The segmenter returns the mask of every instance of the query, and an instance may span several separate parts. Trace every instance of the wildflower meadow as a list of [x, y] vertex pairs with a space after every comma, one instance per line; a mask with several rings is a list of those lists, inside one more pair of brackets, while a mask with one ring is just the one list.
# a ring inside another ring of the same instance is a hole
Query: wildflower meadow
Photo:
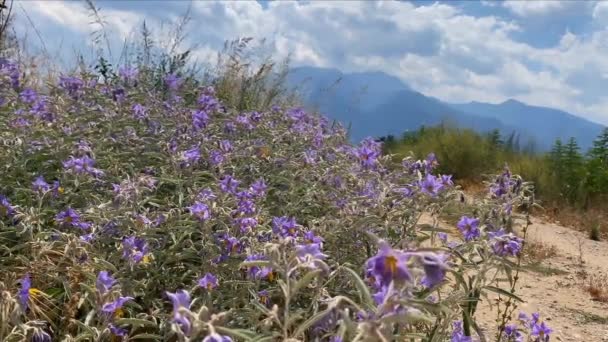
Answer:
[[[0, 341], [453, 341], [549, 341], [552, 329], [536, 312], [520, 312], [518, 305], [522, 300], [515, 291], [525, 234], [513, 229], [512, 216], [516, 211], [525, 215], [535, 205], [532, 185], [506, 169], [487, 179], [487, 195], [450, 230], [439, 228], [439, 217], [446, 207], [468, 200], [449, 176], [435, 172], [440, 161], [432, 153], [424, 160], [405, 159], [399, 163], [383, 153], [381, 143], [369, 138], [356, 145], [349, 143], [345, 128], [276, 95], [270, 102], [250, 97], [237, 104], [222, 94], [227, 85], [214, 79], [204, 81], [175, 72], [141, 69], [130, 66], [65, 74], [44, 85], [29, 85], [23, 67], [5, 58], [0, 61], [0, 303]], [[476, 306], [489, 300], [497, 306], [495, 329], [484, 330], [476, 322]], [[427, 217], [434, 224], [421, 224], [420, 218]]]

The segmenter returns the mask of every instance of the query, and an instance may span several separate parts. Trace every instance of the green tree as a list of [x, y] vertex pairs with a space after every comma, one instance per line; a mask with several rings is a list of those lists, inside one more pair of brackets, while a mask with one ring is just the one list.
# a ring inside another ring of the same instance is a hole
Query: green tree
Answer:
[[562, 167], [563, 167], [563, 176], [561, 180], [562, 192], [567, 201], [574, 205], [579, 196], [579, 192], [584, 180], [584, 177], [586, 173], [584, 159], [583, 155], [580, 152], [580, 148], [577, 143], [575, 138], [572, 137], [564, 147]]
[[587, 163], [587, 179], [585, 184], [585, 188], [591, 196], [595, 196], [608, 193], [608, 127], [602, 132], [594, 142], [593, 145], [588, 154], [589, 159]]

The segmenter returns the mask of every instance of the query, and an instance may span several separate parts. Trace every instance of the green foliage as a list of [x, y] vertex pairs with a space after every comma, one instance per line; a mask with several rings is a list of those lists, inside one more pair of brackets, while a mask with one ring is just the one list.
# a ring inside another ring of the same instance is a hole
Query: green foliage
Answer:
[[600, 228], [599, 224], [596, 224], [592, 226], [589, 233], [589, 238], [592, 240], [596, 241], [600, 241]]
[[541, 199], [555, 203], [565, 203], [585, 209], [608, 194], [608, 128], [603, 132], [586, 155], [582, 154], [576, 140], [572, 137], [565, 144], [558, 138], [550, 152], [543, 154], [536, 153], [533, 142], [521, 148], [519, 141], [518, 134], [514, 132], [504, 138], [497, 129], [485, 135], [466, 129], [457, 129], [442, 125], [435, 127], [422, 127], [416, 131], [404, 133], [400, 140], [388, 136], [380, 139], [385, 142], [385, 151], [395, 155], [396, 160], [411, 153], [420, 158], [433, 151], [443, 163], [439, 166], [441, 172], [454, 175], [455, 179], [479, 182], [483, 174], [488, 174], [506, 163], [516, 173], [535, 184], [536, 191]]

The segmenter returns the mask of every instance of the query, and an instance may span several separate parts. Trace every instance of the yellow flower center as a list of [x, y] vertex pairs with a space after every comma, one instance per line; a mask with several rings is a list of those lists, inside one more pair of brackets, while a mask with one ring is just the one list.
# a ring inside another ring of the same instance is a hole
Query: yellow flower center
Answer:
[[114, 312], [114, 317], [116, 318], [120, 318], [124, 316], [124, 311], [120, 308], [118, 309]]
[[268, 275], [268, 279], [271, 283], [273, 281], [275, 277], [274, 272], [270, 272]]
[[36, 288], [30, 288], [28, 292], [29, 295], [35, 298], [41, 295], [42, 295], [46, 294], [40, 290]]
[[64, 189], [63, 187], [58, 187], [57, 191], [58, 191], [59, 194], [63, 194], [65, 190]]
[[396, 257], [392, 255], [390, 255], [385, 258], [385, 266], [389, 269], [391, 273], [395, 273], [397, 268], [397, 265], [398, 261]]
[[146, 264], [150, 263], [151, 259], [152, 258], [148, 255], [145, 255], [142, 260], [143, 265], [144, 264]]

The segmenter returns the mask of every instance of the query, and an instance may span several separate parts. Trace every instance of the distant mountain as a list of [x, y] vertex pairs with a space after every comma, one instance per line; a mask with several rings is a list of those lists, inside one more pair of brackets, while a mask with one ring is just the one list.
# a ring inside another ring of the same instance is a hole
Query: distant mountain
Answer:
[[545, 107], [533, 106], [511, 99], [499, 104], [493, 104], [476, 102], [472, 102], [464, 104], [451, 104], [453, 108], [479, 116], [489, 118], [494, 118], [499, 120], [505, 124], [516, 127], [519, 132], [526, 132], [534, 137], [542, 149], [549, 149], [558, 137], [564, 141], [572, 137], [576, 139], [579, 145], [585, 152], [592, 144], [594, 139], [601, 133], [603, 126], [566, 112], [559, 110]]
[[565, 112], [548, 108], [531, 106], [512, 100], [497, 105], [477, 102], [462, 104], [449, 104], [415, 91], [397, 78], [381, 72], [342, 73], [340, 70], [311, 67], [299, 67], [291, 70], [287, 79], [288, 84], [298, 92], [306, 104], [331, 118], [341, 122], [346, 126], [350, 126], [351, 140], [357, 141], [367, 136], [401, 135], [405, 131], [418, 129], [421, 125], [432, 126], [444, 122], [458, 127], [470, 128], [483, 133], [497, 128], [505, 136], [517, 131], [521, 146], [533, 141], [539, 149], [548, 150], [557, 137], [566, 140], [573, 135], [584, 149], [590, 146], [592, 141], [602, 131], [602, 126]]

